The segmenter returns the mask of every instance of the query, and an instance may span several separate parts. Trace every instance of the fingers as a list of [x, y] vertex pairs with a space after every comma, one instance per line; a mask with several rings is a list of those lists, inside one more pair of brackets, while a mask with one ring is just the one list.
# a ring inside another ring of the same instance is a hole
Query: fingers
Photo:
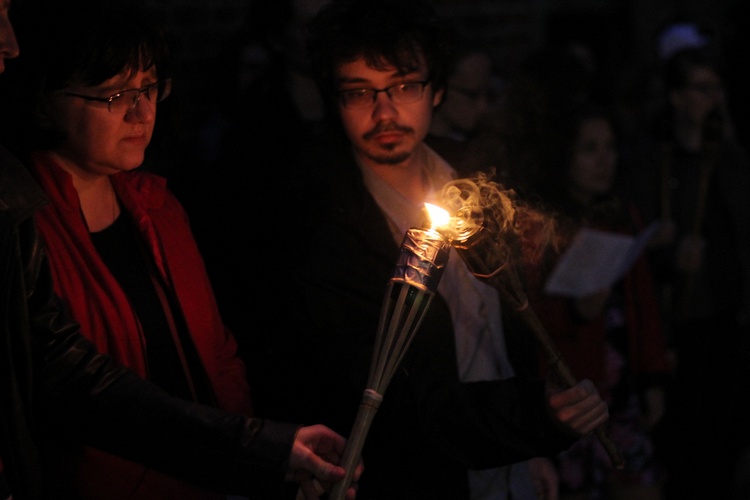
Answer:
[[602, 399], [591, 381], [584, 379], [571, 388], [548, 394], [548, 403], [555, 419], [568, 430], [578, 435], [587, 435], [606, 422], [609, 418], [607, 405]]

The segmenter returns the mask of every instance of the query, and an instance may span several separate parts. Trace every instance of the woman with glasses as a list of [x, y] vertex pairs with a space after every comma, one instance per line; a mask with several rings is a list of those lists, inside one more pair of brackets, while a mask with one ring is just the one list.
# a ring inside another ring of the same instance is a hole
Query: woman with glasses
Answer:
[[[25, 49], [11, 89], [15, 101], [4, 118], [12, 118], [17, 140], [11, 144], [27, 162], [50, 201], [34, 218], [48, 248], [55, 289], [97, 347], [173, 396], [214, 406], [231, 412], [249, 415], [252, 410], [244, 363], [236, 356], [236, 342], [223, 323], [184, 209], [167, 188], [164, 178], [139, 170], [152, 137], [159, 104], [170, 95], [169, 62], [171, 44], [158, 17], [137, 0], [74, 0], [70, 2], [31, 0], [19, 5], [15, 20], [19, 42]], [[66, 441], [66, 436], [54, 436], [53, 444], [42, 454], [43, 466], [49, 469], [54, 497], [91, 499], [152, 498], [209, 499], [218, 496], [94, 448], [81, 448]]]

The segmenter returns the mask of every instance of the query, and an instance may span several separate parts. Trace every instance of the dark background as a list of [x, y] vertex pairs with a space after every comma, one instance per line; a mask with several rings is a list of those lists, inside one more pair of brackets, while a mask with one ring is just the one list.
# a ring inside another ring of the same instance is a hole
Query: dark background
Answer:
[[[749, 1], [743, 0], [678, 0], [674, 1], [642, 0], [434, 0], [437, 9], [455, 22], [460, 30], [482, 42], [493, 58], [496, 71], [503, 80], [512, 78], [522, 61], [533, 51], [541, 47], [574, 41], [585, 44], [593, 53], [599, 75], [610, 85], [618, 85], [632, 75], [633, 68], [647, 68], [654, 62], [653, 37], [659, 26], [670, 20], [682, 17], [696, 21], [714, 36], [716, 42], [731, 58], [726, 81], [730, 102], [735, 110], [747, 109], [746, 91], [738, 91], [747, 85], [741, 69], [749, 59], [746, 39]], [[169, 140], [153, 141], [151, 156], [159, 159], [157, 170], [177, 182], [173, 186], [180, 195], [179, 176], [199, 177], [204, 174], [192, 146], [198, 142], [197, 132], [206, 122], [220, 99], [231, 98], [231, 87], [225, 80], [222, 55], [226, 44], [246, 27], [246, 14], [254, 2], [276, 0], [152, 0], [166, 11], [169, 24], [180, 46], [173, 96], [164, 103], [165, 110], [157, 124], [157, 138], [167, 136]], [[744, 114], [737, 111], [735, 119], [739, 129], [746, 129]]]

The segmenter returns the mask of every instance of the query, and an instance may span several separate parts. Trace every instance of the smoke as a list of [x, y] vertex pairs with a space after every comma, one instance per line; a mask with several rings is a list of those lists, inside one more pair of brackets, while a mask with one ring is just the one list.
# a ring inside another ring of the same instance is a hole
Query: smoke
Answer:
[[512, 258], [515, 263], [523, 267], [536, 265], [547, 250], [558, 250], [561, 242], [558, 235], [556, 218], [539, 207], [535, 207], [519, 198], [513, 189], [507, 189], [501, 184], [493, 180], [495, 175], [494, 169], [488, 173], [479, 172], [470, 177], [457, 179], [446, 183], [438, 194], [438, 204], [449, 212], [453, 218], [451, 226], [446, 232], [459, 248], [464, 243], [469, 244], [472, 238], [480, 229], [484, 229], [493, 242], [497, 252], [503, 253], [503, 261]]

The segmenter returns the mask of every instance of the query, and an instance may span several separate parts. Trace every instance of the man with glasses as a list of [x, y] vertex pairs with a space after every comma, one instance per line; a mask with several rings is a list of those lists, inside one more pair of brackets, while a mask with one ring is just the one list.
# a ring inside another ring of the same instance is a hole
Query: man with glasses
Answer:
[[[452, 168], [423, 143], [435, 108], [443, 99], [449, 35], [426, 2], [395, 0], [369, 1], [335, 0], [324, 6], [310, 26], [310, 52], [321, 92], [340, 120], [342, 130], [302, 151], [295, 170], [284, 178], [294, 181], [288, 201], [292, 207], [289, 220], [274, 220], [289, 239], [273, 240], [274, 261], [289, 291], [281, 301], [284, 320], [295, 320], [292, 327], [267, 337], [275, 346], [265, 354], [268, 378], [278, 383], [275, 391], [256, 401], [260, 411], [283, 412], [284, 416], [320, 420], [344, 433], [350, 432], [366, 383], [383, 299], [406, 229], [420, 224], [423, 202], [455, 174]], [[361, 453], [368, 469], [358, 488], [358, 498], [417, 499], [509, 498], [507, 469], [496, 472], [500, 475], [469, 486], [469, 469], [491, 469], [541, 455], [555, 454], [608, 420], [608, 409], [589, 380], [561, 392], [539, 381], [522, 379], [461, 381], [461, 370], [505, 370], [499, 326], [499, 294], [470, 275], [458, 256], [452, 256], [422, 324], [385, 393]], [[461, 368], [456, 360], [473, 358]]]
[[444, 98], [433, 114], [429, 132], [424, 141], [459, 172], [468, 173], [480, 168], [486, 167], [490, 152], [480, 139], [483, 133], [489, 135], [489, 116], [493, 109], [493, 75], [492, 62], [488, 54], [480, 47], [467, 41], [458, 44], [452, 68], [448, 77]]
[[[282, 498], [284, 481], [300, 482], [306, 499], [318, 498], [320, 483], [314, 484], [313, 477], [327, 485], [343, 476], [343, 469], [336, 467], [346, 441], [324, 426], [298, 426], [245, 417], [172, 398], [131, 371], [114, 366], [110, 358], [97, 353], [53, 293], [45, 250], [31, 217], [48, 202], [27, 170], [5, 149], [0, 146], [0, 322], [2, 381], [0, 385], [0, 498], [36, 499], [62, 497], [40, 466], [38, 451], [44, 432], [77, 439], [149, 465], [208, 489], [260, 498]], [[10, 0], [0, 0], [0, 74], [5, 70], [5, 59], [15, 58], [20, 53], [9, 18]], [[138, 96], [149, 91], [140, 87], [137, 94], [125, 94], [125, 108], [138, 103]], [[108, 99], [108, 106], [118, 100]], [[348, 498], [355, 498], [353, 488]]]

